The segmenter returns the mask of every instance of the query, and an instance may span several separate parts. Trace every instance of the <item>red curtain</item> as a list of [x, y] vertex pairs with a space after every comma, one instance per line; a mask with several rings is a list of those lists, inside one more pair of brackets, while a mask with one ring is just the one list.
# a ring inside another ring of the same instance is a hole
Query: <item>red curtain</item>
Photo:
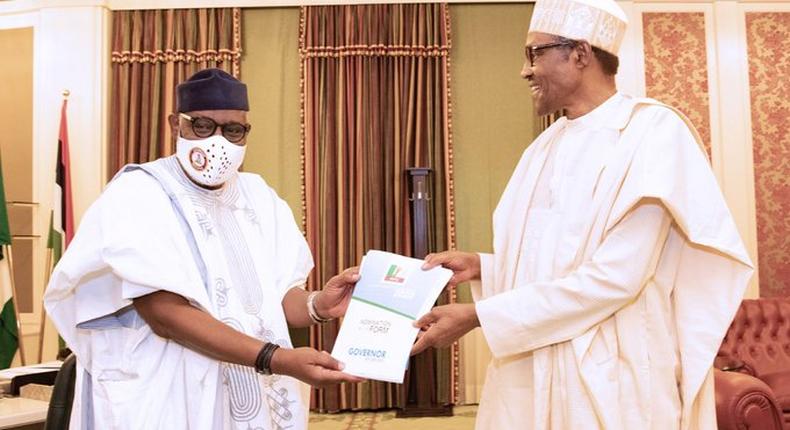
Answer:
[[[412, 243], [406, 168], [427, 167], [433, 169], [432, 212], [434, 223], [430, 240], [432, 251], [453, 248], [452, 173], [449, 78], [450, 29], [448, 7], [443, 4], [390, 5], [304, 6], [301, 11], [300, 50], [302, 69], [305, 231], [316, 261], [316, 269], [307, 286], [311, 289], [320, 288], [332, 276], [347, 267], [357, 265], [367, 249], [378, 249], [409, 255]], [[312, 406], [321, 411], [388, 408], [402, 404], [398, 385], [376, 382], [316, 390]], [[456, 349], [439, 350], [436, 356], [439, 403], [453, 403], [455, 397], [454, 380], [457, 369]], [[338, 327], [335, 322], [311, 330], [311, 346], [331, 351]]]

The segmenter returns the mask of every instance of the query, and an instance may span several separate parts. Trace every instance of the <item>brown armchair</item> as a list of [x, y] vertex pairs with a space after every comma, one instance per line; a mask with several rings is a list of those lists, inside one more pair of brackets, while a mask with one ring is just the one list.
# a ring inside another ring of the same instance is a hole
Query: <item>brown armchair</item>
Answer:
[[719, 430], [790, 430], [790, 298], [773, 298], [743, 301], [723, 341], [714, 364], [717, 418]]

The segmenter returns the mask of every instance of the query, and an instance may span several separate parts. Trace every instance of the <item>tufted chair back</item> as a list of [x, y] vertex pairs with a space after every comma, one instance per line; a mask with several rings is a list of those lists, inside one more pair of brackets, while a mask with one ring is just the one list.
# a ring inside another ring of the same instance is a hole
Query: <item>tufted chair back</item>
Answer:
[[718, 367], [733, 367], [733, 369], [759, 378], [763, 376], [790, 369], [790, 298], [771, 298], [769, 299], [744, 300], [741, 305], [726, 335], [718, 353], [716, 363]]

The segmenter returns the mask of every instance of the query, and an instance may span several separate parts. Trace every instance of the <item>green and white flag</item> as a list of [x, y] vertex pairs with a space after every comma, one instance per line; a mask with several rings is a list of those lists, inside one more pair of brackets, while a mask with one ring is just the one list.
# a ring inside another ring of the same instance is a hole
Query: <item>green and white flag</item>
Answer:
[[[8, 368], [10, 365], [18, 348], [18, 338], [17, 323], [15, 314], [8, 258], [0, 251], [0, 303], [2, 303], [2, 311], [0, 311], [0, 368]], [[11, 239], [4, 188], [2, 169], [2, 161], [0, 157], [0, 245], [11, 245]]]

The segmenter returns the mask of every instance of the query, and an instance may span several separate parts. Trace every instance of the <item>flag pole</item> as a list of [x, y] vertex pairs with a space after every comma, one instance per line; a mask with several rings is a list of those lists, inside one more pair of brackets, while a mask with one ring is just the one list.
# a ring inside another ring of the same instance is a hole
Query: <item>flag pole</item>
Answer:
[[5, 245], [8, 257], [9, 272], [10, 282], [11, 280], [12, 296], [17, 328], [18, 347], [19, 349], [21, 362], [23, 366], [26, 365], [26, 362], [23, 338], [22, 328], [18, 303], [18, 292], [16, 288], [13, 265], [12, 248], [10, 244], [9, 245]]
[[46, 292], [51, 274], [53, 253], [53, 248], [47, 248], [47, 252], [45, 270], [45, 278], [44, 287], [42, 295], [41, 314], [40, 321], [39, 340], [38, 359], [38, 363], [43, 363], [43, 353], [44, 337], [46, 317], [46, 309], [43, 300], [43, 296]]

